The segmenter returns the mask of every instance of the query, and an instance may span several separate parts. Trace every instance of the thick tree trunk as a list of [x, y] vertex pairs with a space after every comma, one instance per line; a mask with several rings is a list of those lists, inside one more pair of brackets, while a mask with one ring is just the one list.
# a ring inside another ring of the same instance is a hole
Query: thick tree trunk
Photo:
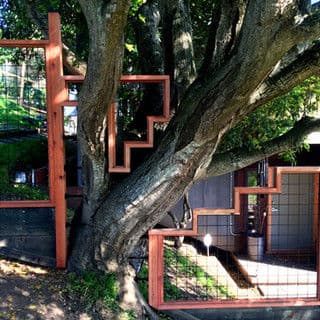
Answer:
[[[294, 45], [294, 38], [287, 36], [292, 31], [287, 27], [292, 25], [296, 13], [289, 5], [284, 14], [274, 7], [258, 2], [250, 2], [243, 23], [243, 29], [238, 40], [237, 48], [213, 76], [210, 72], [203, 77], [196, 80], [186, 93], [181, 103], [181, 110], [170, 123], [167, 133], [157, 151], [153, 156], [117, 187], [105, 198], [102, 197], [106, 190], [100, 191], [99, 175], [104, 176], [105, 167], [103, 162], [92, 160], [91, 153], [98, 159], [100, 142], [95, 138], [100, 136], [99, 126], [96, 122], [102, 120], [95, 118], [94, 114], [99, 108], [90, 111], [90, 106], [102, 101], [99, 91], [103, 82], [108, 87], [115, 88], [114, 79], [118, 79], [118, 74], [106, 79], [105, 73], [97, 69], [90, 72], [83, 91], [87, 95], [82, 97], [82, 106], [80, 122], [83, 128], [83, 136], [81, 144], [86, 146], [84, 154], [88, 155], [90, 166], [88, 177], [94, 173], [95, 178], [93, 182], [99, 187], [88, 188], [87, 196], [90, 210], [94, 235], [95, 259], [103, 269], [107, 260], [108, 268], [113, 269], [126, 260], [140, 236], [161, 219], [172, 205], [177, 202], [185, 191], [207, 168], [223, 134], [251, 110], [248, 106], [257, 94], [256, 90], [279, 60]], [[101, 53], [101, 46], [93, 46], [91, 50], [92, 60]], [[268, 32], [263, 32], [269, 24], [271, 19], [275, 28]], [[95, 23], [93, 29], [97, 38], [101, 32]], [[274, 44], [274, 36], [281, 42], [281, 46]], [[106, 98], [107, 103], [111, 101], [111, 93]], [[109, 55], [112, 48], [104, 49]], [[103, 40], [96, 39], [93, 44]], [[92, 252], [92, 248], [84, 251]], [[217, 45], [218, 50], [223, 50]], [[265, 55], [269, 51], [273, 53]], [[113, 81], [112, 85], [107, 81]], [[91, 182], [87, 181], [89, 187]]]
[[[225, 36], [215, 36], [222, 41], [214, 46], [212, 55], [218, 62], [212, 62], [211, 67], [193, 82], [183, 95], [177, 112], [170, 122], [163, 139], [150, 158], [108, 193], [108, 176], [106, 166], [104, 144], [105, 121], [104, 116], [115, 94], [121, 71], [121, 47], [125, 16], [122, 11], [128, 9], [128, 1], [111, 1], [107, 2], [96, 0], [87, 1], [83, 0], [82, 5], [87, 17], [91, 40], [87, 79], [84, 84], [80, 101], [80, 143], [82, 147], [85, 181], [84, 208], [85, 218], [81, 221], [85, 224], [78, 236], [70, 263], [80, 270], [90, 267], [122, 273], [123, 285], [132, 283], [133, 276], [129, 267], [129, 257], [141, 236], [157, 223], [195, 181], [224, 170], [222, 161], [215, 157], [217, 149], [223, 135], [246, 115], [259, 105], [268, 101], [268, 96], [263, 94], [273, 87], [273, 83], [268, 81], [278, 62], [294, 45], [316, 35], [316, 31], [307, 34], [305, 23], [297, 25], [295, 16], [299, 13], [295, 2], [259, 1], [248, 1], [244, 15], [240, 14], [242, 1], [233, 1], [238, 10], [232, 10], [226, 18], [219, 21]], [[236, 28], [241, 19], [241, 32]], [[304, 72], [300, 81], [308, 75]], [[293, 80], [286, 89], [295, 84]], [[277, 90], [273, 88], [275, 96]]]

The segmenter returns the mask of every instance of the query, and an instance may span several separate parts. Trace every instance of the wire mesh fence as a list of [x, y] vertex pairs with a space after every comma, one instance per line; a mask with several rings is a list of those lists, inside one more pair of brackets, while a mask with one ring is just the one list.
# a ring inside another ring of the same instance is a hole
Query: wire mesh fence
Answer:
[[317, 225], [318, 217], [318, 196], [319, 190], [314, 173], [305, 173], [301, 174], [282, 174], [282, 189], [280, 194], [270, 195], [248, 195], [247, 204], [241, 216], [245, 221], [245, 229], [238, 228], [234, 217], [230, 216], [198, 216], [198, 235], [193, 237], [185, 237], [182, 246], [177, 245], [182, 242], [173, 237], [164, 237], [164, 301], [191, 301], [250, 299], [256, 300], [263, 299], [286, 299], [317, 298], [317, 257], [318, 229]]
[[44, 57], [44, 49], [36, 48], [0, 48], [0, 178], [0, 200], [33, 200], [48, 199], [48, 166], [47, 133], [46, 80]]

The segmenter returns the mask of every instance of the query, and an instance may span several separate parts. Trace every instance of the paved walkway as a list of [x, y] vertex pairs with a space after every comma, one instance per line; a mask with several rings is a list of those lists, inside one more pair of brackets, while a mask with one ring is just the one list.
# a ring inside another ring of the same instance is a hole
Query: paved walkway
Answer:
[[255, 285], [261, 292], [264, 298], [311, 298], [316, 297], [316, 291], [317, 275], [316, 271], [312, 271], [298, 266], [283, 265], [277, 264], [276, 260], [258, 261], [253, 261], [243, 257], [238, 260], [243, 270], [247, 275], [251, 283]]

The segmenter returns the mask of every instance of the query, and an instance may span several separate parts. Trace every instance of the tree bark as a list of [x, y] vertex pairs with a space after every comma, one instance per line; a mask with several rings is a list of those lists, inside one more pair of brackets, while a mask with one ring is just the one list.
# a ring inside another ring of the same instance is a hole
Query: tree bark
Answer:
[[[130, 0], [114, 1], [104, 1], [94, 0], [88, 1], [79, 1], [85, 14], [90, 34], [88, 70], [79, 98], [78, 113], [78, 139], [81, 150], [83, 178], [84, 182], [82, 215], [78, 222], [72, 253], [69, 263], [69, 268], [77, 270], [84, 270], [89, 267], [95, 269], [94, 252], [93, 248], [94, 242], [94, 222], [93, 217], [104, 200], [109, 188], [109, 175], [107, 171], [106, 147], [105, 149], [106, 117], [108, 108], [113, 100], [117, 89], [121, 73], [123, 52], [123, 36], [130, 4]], [[101, 60], [101, 64], [96, 62]]]
[[[116, 91], [121, 71], [122, 41], [129, 1], [119, 1], [81, 0], [80, 2], [87, 18], [91, 41], [87, 76], [81, 94], [79, 109], [80, 143], [82, 147], [85, 181], [85, 200], [86, 226], [77, 243], [71, 261], [73, 266], [82, 270], [89, 266], [104, 270], [117, 271], [122, 270], [123, 280], [128, 275], [130, 280], [129, 257], [140, 237], [162, 219], [170, 209], [193, 183], [208, 176], [226, 171], [225, 161], [216, 152], [222, 137], [230, 128], [255, 108], [288, 89], [297, 82], [293, 81], [278, 91], [273, 79], [285, 79], [286, 73], [277, 72], [275, 67], [291, 48], [302, 41], [311, 40], [319, 36], [320, 30], [316, 15], [311, 19], [304, 18], [297, 21], [299, 14], [298, 1], [249, 1], [242, 15], [233, 10], [225, 21], [220, 21], [224, 34], [215, 39], [226, 39], [215, 46], [217, 55], [212, 55], [217, 61], [214, 68], [210, 68], [193, 82], [184, 93], [177, 112], [170, 122], [162, 140], [151, 156], [126, 178], [108, 193], [108, 179], [104, 149], [105, 115]], [[305, 72], [297, 67], [291, 70], [291, 76], [296, 69], [300, 81], [319, 69], [313, 64], [317, 56], [314, 52], [314, 58], [305, 61], [309, 71]], [[273, 153], [282, 148], [281, 139], [273, 142], [278, 148], [268, 148], [267, 143], [261, 156], [265, 157], [268, 152]], [[230, 171], [247, 163], [230, 164]], [[260, 155], [256, 154], [250, 161], [259, 160]], [[294, 139], [287, 146], [295, 145]], [[238, 25], [241, 16], [241, 29]], [[307, 120], [303, 120], [300, 125], [305, 124]]]
[[[274, 5], [260, 1], [248, 3], [243, 19], [242, 27], [234, 51], [213, 74], [209, 72], [194, 82], [185, 93], [180, 105], [180, 112], [171, 120], [165, 136], [158, 148], [152, 156], [104, 198], [105, 193], [93, 187], [88, 194], [95, 204], [91, 213], [94, 236], [95, 258], [100, 267], [104, 268], [107, 261], [107, 268], [114, 269], [126, 260], [140, 237], [151, 227], [159, 221], [198, 177], [204, 177], [223, 134], [249, 112], [259, 105], [257, 88], [266, 80], [276, 64], [293, 46], [298, 41], [304, 40], [300, 33], [294, 38], [296, 28], [300, 28], [295, 21], [298, 10], [296, 6], [282, 4]], [[110, 35], [114, 30], [102, 31], [105, 26], [97, 20], [95, 11], [93, 24], [93, 14], [87, 17], [93, 44], [90, 50], [92, 67], [85, 83], [81, 100], [80, 121], [83, 136], [81, 141], [86, 147], [84, 154], [90, 158], [90, 163], [94, 163], [90, 157], [95, 156], [96, 164], [91, 166], [91, 172], [88, 176], [104, 172], [105, 168], [101, 161], [101, 143], [98, 139], [101, 119], [95, 119], [95, 113], [103, 114], [111, 100], [112, 96], [111, 92], [103, 94], [104, 105], [100, 106], [103, 91], [108, 87], [114, 93], [116, 87], [114, 80], [119, 78], [119, 65], [112, 58], [104, 70], [118, 70], [118, 73], [105, 76], [105, 71], [99, 70], [92, 60], [103, 53], [109, 54], [117, 47], [99, 46], [95, 43], [107, 43], [106, 34]], [[96, 1], [91, 1], [82, 5], [85, 12]], [[311, 25], [318, 31], [313, 19]], [[231, 24], [235, 19], [229, 19]], [[126, 24], [123, 17], [122, 24]], [[117, 41], [110, 41], [112, 45]], [[309, 34], [314, 36], [315, 31]], [[95, 192], [101, 195], [96, 197]], [[303, 74], [301, 80], [307, 75]]]

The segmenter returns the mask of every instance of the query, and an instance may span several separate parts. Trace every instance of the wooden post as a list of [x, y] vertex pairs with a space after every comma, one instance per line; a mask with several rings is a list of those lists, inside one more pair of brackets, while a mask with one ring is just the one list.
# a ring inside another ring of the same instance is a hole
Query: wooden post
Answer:
[[46, 61], [47, 83], [48, 126], [49, 171], [50, 187], [50, 194], [55, 206], [56, 243], [56, 259], [58, 268], [65, 268], [67, 252], [66, 247], [66, 204], [65, 197], [66, 187], [65, 182], [64, 159], [63, 126], [63, 120], [62, 103], [67, 100], [64, 80], [63, 75], [62, 52], [62, 46], [60, 30], [60, 18], [58, 13], [49, 13], [49, 43], [46, 47]]
[[[272, 228], [272, 194], [267, 194], [267, 214], [266, 233], [266, 250], [267, 252], [271, 251]], [[274, 168], [268, 168], [268, 187], [271, 188], [273, 187], [273, 182]]]
[[316, 248], [317, 248], [317, 244], [319, 237], [319, 233], [318, 235], [319, 229], [319, 173], [314, 173], [314, 195], [313, 214], [314, 212], [313, 219], [313, 239], [315, 247]]
[[317, 260], [316, 258], [317, 264], [317, 299], [320, 299], [320, 252], [319, 231], [319, 173], [315, 173], [314, 176], [314, 231], [313, 229], [314, 235], [315, 250], [317, 258]]
[[153, 235], [149, 234], [149, 267], [148, 271], [149, 293], [149, 303], [152, 307], [157, 308], [163, 303], [163, 236], [159, 235]]

